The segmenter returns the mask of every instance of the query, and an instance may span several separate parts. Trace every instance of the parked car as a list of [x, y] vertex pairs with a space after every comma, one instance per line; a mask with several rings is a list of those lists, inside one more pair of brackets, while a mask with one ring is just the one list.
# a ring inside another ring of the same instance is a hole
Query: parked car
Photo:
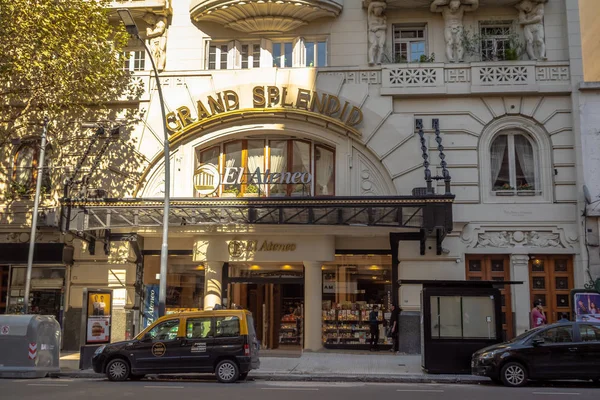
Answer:
[[147, 374], [198, 373], [214, 373], [220, 382], [229, 383], [246, 378], [251, 369], [258, 369], [260, 365], [259, 354], [259, 346], [251, 313], [246, 310], [216, 310], [214, 311], [188, 312], [169, 315], [160, 318], [131, 340], [100, 346], [96, 351], [92, 359], [94, 371], [98, 373], [105, 373], [110, 381], [139, 380]]
[[472, 374], [491, 378], [494, 382], [516, 387], [525, 385], [528, 380], [578, 379], [600, 381], [600, 324], [589, 322], [560, 322], [551, 325], [539, 327], [526, 332], [510, 341], [484, 348], [473, 354], [471, 363]]

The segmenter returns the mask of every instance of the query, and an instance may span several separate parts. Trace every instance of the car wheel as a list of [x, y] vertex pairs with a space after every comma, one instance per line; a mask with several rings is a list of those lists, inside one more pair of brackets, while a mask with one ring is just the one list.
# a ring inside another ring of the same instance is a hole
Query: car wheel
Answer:
[[215, 369], [215, 374], [219, 382], [224, 383], [231, 383], [236, 382], [239, 377], [239, 369], [237, 365], [234, 361], [228, 360], [223, 360], [217, 364], [216, 371]]
[[142, 380], [145, 376], [146, 375], [138, 375], [130, 374], [129, 378], [133, 381], [138, 381]]
[[519, 387], [524, 386], [527, 382], [527, 372], [524, 366], [517, 362], [510, 362], [503, 366], [501, 371], [500, 378], [502, 382], [505, 386], [514, 387]]
[[243, 373], [239, 375], [239, 379], [242, 380], [246, 380], [247, 376], [248, 376], [248, 372], [244, 373]]
[[125, 381], [129, 377], [130, 373], [130, 368], [128, 362], [122, 359], [118, 358], [110, 361], [106, 368], [106, 375], [110, 381]]

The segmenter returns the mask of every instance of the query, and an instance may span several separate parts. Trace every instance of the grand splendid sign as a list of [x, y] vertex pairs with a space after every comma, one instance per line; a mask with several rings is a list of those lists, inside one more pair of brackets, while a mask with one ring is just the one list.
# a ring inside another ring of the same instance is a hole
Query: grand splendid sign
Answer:
[[[301, 88], [294, 91], [285, 86], [280, 87], [274, 86], [254, 86], [252, 90], [252, 105], [254, 109], [266, 109], [282, 107], [312, 112], [338, 120], [344, 125], [351, 128], [361, 123], [363, 119], [363, 114], [360, 108], [347, 101], [343, 104], [337, 96]], [[226, 90], [207, 97], [205, 101], [197, 100], [197, 119], [193, 117], [190, 109], [186, 106], [182, 106], [167, 114], [167, 128], [172, 135], [192, 124], [219, 114], [240, 110], [240, 97], [235, 90]]]

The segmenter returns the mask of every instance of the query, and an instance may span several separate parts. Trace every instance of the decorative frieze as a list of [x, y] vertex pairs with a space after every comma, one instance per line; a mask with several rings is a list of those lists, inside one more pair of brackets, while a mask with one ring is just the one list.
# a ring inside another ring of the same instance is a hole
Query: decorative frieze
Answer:
[[577, 243], [577, 235], [562, 228], [548, 228], [540, 227], [539, 229], [525, 230], [488, 230], [479, 227], [464, 231], [461, 236], [462, 241], [472, 248], [484, 248], [509, 249], [513, 248], [562, 249], [573, 249]]
[[393, 86], [412, 86], [435, 85], [437, 81], [437, 68], [396, 68], [387, 70], [385, 71], [389, 73], [389, 83]]
[[570, 73], [569, 66], [545, 66], [543, 67], [536, 67], [536, 81], [570, 81]]
[[342, 76], [344, 83], [351, 84], [381, 84], [381, 70], [351, 70], [349, 71], [339, 71], [323, 72], [319, 72], [319, 75]]
[[479, 78], [482, 83], [503, 85], [510, 84], [526, 84], [528, 80], [528, 72], [526, 66], [487, 66], [479, 68]]

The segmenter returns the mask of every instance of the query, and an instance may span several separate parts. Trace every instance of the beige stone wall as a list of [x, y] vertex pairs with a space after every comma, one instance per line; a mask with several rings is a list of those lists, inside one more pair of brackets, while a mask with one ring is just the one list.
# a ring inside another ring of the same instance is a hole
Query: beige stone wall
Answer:
[[600, 16], [600, 2], [593, 0], [579, 0], [579, 11], [581, 27], [581, 34], [583, 57], [584, 80], [588, 82], [595, 82], [600, 81], [600, 50], [600, 40], [598, 40], [600, 33], [600, 27], [597, 20]]

